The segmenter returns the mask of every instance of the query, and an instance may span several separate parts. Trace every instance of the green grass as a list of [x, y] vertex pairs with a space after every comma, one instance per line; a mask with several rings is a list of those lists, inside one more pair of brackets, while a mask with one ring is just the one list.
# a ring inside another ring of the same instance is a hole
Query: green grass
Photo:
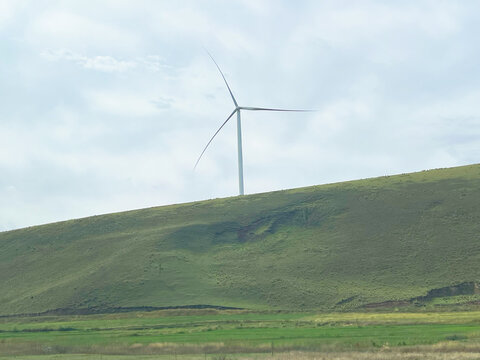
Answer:
[[[425, 295], [431, 289], [480, 280], [480, 165], [468, 166], [261, 194], [146, 209], [92, 217], [0, 233], [0, 314], [32, 313], [61, 308], [82, 309], [110, 309], [119, 307], [170, 306], [203, 304], [263, 310], [272, 309], [339, 311], [356, 309], [370, 303], [409, 299]], [[426, 305], [433, 307], [455, 306], [455, 299], [451, 298]], [[459, 303], [469, 306], [469, 301], [456, 297]]]
[[184, 316], [164, 311], [160, 312], [78, 316], [57, 316], [3, 319], [0, 325], [0, 355], [45, 355], [58, 353], [147, 355], [158, 354], [232, 354], [284, 352], [295, 350], [322, 351], [369, 351], [385, 347], [404, 348], [442, 343], [480, 345], [480, 312], [408, 313], [271, 313], [231, 312], [187, 312]]

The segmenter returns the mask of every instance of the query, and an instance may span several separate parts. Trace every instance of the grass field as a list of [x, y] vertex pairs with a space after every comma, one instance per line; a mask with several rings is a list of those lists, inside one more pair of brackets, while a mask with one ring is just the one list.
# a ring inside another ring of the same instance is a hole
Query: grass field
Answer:
[[[0, 233], [0, 315], [30, 313], [59, 309], [84, 312], [116, 311], [121, 307], [161, 307], [202, 304], [263, 310], [338, 311], [361, 309], [366, 306], [414, 306], [419, 302], [433, 309], [445, 306], [479, 303], [480, 299], [478, 284], [480, 265], [480, 165], [468, 166], [261, 194], [139, 210], [93, 217]], [[452, 286], [460, 286], [450, 293], [433, 292], [430, 299], [416, 300], [433, 290]], [[468, 289], [459, 285], [466, 283], [473, 284]]]
[[[393, 350], [390, 349], [381, 351], [368, 351], [360, 352], [356, 351], [344, 352], [305, 352], [295, 351], [276, 354], [272, 355], [262, 354], [208, 355], [191, 354], [185, 355], [180, 354], [176, 355], [71, 355], [45, 355], [21, 356], [21, 360], [134, 360], [138, 359], [145, 360], [203, 360], [207, 359], [212, 360], [476, 360], [480, 359], [480, 355], [477, 350], [472, 349], [454, 350], [450, 349], [446, 352], [439, 348], [432, 347], [428, 348], [425, 347], [406, 352]], [[3, 360], [11, 360], [12, 357], [0, 357]]]
[[389, 352], [392, 357], [396, 354], [429, 353], [472, 353], [480, 351], [480, 311], [458, 312], [380, 313], [257, 313], [242, 311], [183, 310], [179, 311], [162, 311], [99, 315], [30, 317], [22, 318], [2, 318], [0, 325], [0, 353], [7, 357], [34, 355], [39, 358], [81, 359], [73, 354], [84, 354], [89, 360], [99, 355], [131, 355], [147, 359], [149, 355], [191, 358], [195, 355], [199, 358], [219, 359], [226, 354], [231, 358], [260, 358], [274, 355], [284, 357], [293, 352], [306, 358], [311, 355], [327, 352], [332, 356], [342, 356], [348, 352], [363, 353]]

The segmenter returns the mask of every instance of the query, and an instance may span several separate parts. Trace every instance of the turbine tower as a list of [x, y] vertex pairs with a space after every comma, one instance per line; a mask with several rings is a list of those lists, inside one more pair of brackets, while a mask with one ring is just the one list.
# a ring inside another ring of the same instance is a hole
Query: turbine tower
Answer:
[[223, 79], [229, 92], [235, 106], [235, 108], [233, 111], [222, 124], [207, 143], [196, 162], [194, 169], [196, 168], [200, 160], [208, 147], [213, 140], [220, 131], [233, 116], [236, 112], [237, 116], [237, 138], [238, 160], [238, 167], [239, 195], [244, 195], [243, 165], [242, 139], [241, 126], [241, 110], [256, 111], [266, 111], [289, 112], [311, 112], [316, 110], [290, 109], [264, 108], [259, 107], [255, 107], [239, 106], [224, 75], [219, 66], [211, 54], [207, 51], [206, 51], [209, 56], [215, 64]]

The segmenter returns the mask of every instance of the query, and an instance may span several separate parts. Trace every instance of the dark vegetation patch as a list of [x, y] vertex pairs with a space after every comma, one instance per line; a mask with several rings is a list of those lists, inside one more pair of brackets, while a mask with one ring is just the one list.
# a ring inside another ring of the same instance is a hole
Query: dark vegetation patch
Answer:
[[480, 294], [480, 290], [479, 283], [475, 281], [465, 282], [459, 284], [430, 290], [425, 296], [422, 296], [411, 299], [411, 301], [418, 301], [422, 302], [429, 301], [435, 298], [442, 297], [448, 297], [462, 295], [467, 295]]
[[241, 308], [224, 306], [206, 305], [201, 304], [197, 305], [187, 305], [173, 306], [155, 307], [151, 306], [133, 307], [113, 307], [105, 308], [99, 307], [77, 308], [59, 308], [36, 313], [28, 313], [5, 315], [0, 315], [0, 318], [25, 317], [31, 317], [56, 315], [81, 315], [104, 314], [136, 312], [146, 312], [162, 310], [201, 309], [228, 310], [244, 310]]
[[390, 308], [407, 306], [411, 304], [411, 302], [407, 300], [391, 300], [387, 301], [374, 303], [370, 303], [363, 306], [362, 307], [367, 309], [386, 308]]
[[370, 303], [363, 306], [365, 308], [385, 308], [402, 307], [412, 305], [421, 306], [437, 298], [453, 297], [461, 295], [471, 295], [480, 294], [480, 286], [478, 281], [471, 281], [429, 290], [426, 295], [412, 298], [408, 300], [395, 300], [376, 303]]
[[356, 296], [353, 296], [343, 299], [336, 303], [337, 306], [346, 304], [356, 299], [358, 297]]
[[464, 340], [468, 339], [468, 337], [464, 335], [454, 334], [453, 335], [449, 335], [445, 337], [445, 340], [454, 341]]
[[306, 226], [308, 222], [308, 215], [313, 210], [306, 208], [300, 208], [292, 209], [289, 208], [285, 209], [278, 209], [266, 216], [250, 219], [241, 223], [232, 221], [218, 222], [211, 224], [196, 224], [186, 225], [173, 231], [169, 234], [165, 243], [166, 247], [172, 249], [186, 249], [191, 251], [202, 252], [210, 250], [213, 246], [233, 244], [241, 244], [263, 240], [268, 236], [277, 232], [280, 227], [293, 226]]
[[[79, 329], [77, 329], [72, 327], [68, 327], [50, 328], [46, 327], [44, 328], [31, 328], [15, 329], [15, 328], [11, 330], [0, 330], [0, 333], [16, 333], [20, 332], [29, 333], [39, 333], [46, 332], [61, 331], [59, 332], [66, 331], [74, 331]], [[27, 315], [22, 315], [22, 317], [26, 317]], [[33, 315], [28, 315], [28, 316], [32, 316]]]
[[184, 249], [196, 252], [204, 252], [209, 250], [213, 246], [221, 244], [234, 244], [239, 242], [237, 234], [241, 227], [238, 223], [230, 221], [225, 222], [210, 224], [196, 224], [186, 225], [171, 232], [164, 241], [160, 244], [160, 248], [165, 247], [168, 249]]

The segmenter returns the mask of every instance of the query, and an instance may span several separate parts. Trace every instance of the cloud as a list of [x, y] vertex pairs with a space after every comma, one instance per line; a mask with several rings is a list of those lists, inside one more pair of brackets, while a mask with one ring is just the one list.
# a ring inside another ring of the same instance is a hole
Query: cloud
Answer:
[[165, 59], [162, 57], [158, 55], [148, 55], [145, 57], [141, 58], [137, 58], [136, 61], [139, 64], [143, 65], [148, 70], [156, 72], [167, 69], [172, 69], [172, 67], [166, 64]]
[[[166, 108], [170, 106], [167, 99], [156, 99], [149, 96], [131, 92], [124, 90], [111, 90], [105, 91], [97, 90], [93, 90], [86, 93], [86, 98], [93, 112], [102, 112], [118, 116], [126, 117], [130, 118], [148, 116], [159, 114], [161, 108]], [[159, 102], [164, 106], [158, 106]]]
[[42, 57], [50, 61], [70, 61], [86, 69], [90, 69], [105, 72], [123, 72], [137, 68], [143, 68], [147, 70], [156, 72], [168, 67], [160, 56], [156, 55], [150, 55], [143, 57], [127, 60], [123, 60], [117, 59], [111, 56], [99, 55], [90, 57], [76, 53], [68, 49], [55, 49], [57, 50], [47, 49], [41, 52]]
[[135, 67], [136, 65], [134, 62], [117, 60], [110, 56], [96, 56], [94, 57], [85, 59], [83, 66], [88, 69], [92, 69], [101, 71], [112, 72], [122, 72]]
[[0, 3], [0, 29], [5, 26], [12, 23], [14, 20], [15, 16], [25, 8], [28, 2], [24, 0], [2, 0]]
[[[49, 48], [71, 48], [100, 52], [105, 49], [117, 52], [141, 48], [143, 43], [142, 38], [138, 36], [135, 32], [99, 18], [92, 16], [91, 7], [80, 7], [76, 9], [74, 3], [71, 10], [66, 6], [52, 6], [41, 7], [36, 9], [33, 21], [29, 23], [26, 29], [25, 38], [34, 46], [40, 43]], [[113, 11], [113, 9], [102, 7], [105, 12]], [[99, 3], [98, 9], [102, 8]]]
[[170, 108], [173, 101], [173, 99], [171, 98], [162, 98], [160, 97], [154, 100], [151, 100], [152, 104], [154, 104], [157, 108], [161, 109], [165, 109]]

